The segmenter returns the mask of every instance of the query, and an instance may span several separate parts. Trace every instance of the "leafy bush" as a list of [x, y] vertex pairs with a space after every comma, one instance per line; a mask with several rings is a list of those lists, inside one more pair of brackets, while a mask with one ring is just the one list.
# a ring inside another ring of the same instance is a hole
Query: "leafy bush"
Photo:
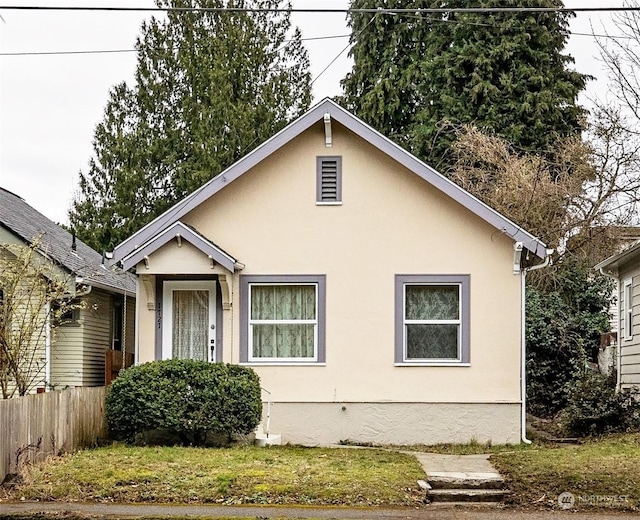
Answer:
[[105, 406], [106, 421], [109, 434], [113, 439], [133, 443], [138, 435], [157, 430], [175, 434], [184, 445], [203, 445], [208, 436], [226, 436], [229, 440], [233, 434], [247, 434], [254, 430], [261, 418], [262, 409], [260, 380], [252, 369], [235, 365], [213, 363], [191, 360], [168, 360], [152, 362], [130, 368], [121, 373], [108, 389]]
[[539, 417], [552, 417], [568, 405], [570, 392], [587, 361], [596, 361], [600, 340], [600, 335], [610, 329], [608, 313], [612, 284], [608, 278], [596, 275], [583, 264], [576, 261], [566, 260], [543, 272], [544, 280], [535, 287], [527, 287], [526, 304], [527, 390], [528, 412]]
[[620, 433], [632, 430], [637, 430], [640, 426], [640, 404], [637, 390], [616, 392], [614, 385], [610, 378], [597, 372], [587, 370], [577, 381], [569, 394], [569, 404], [564, 413], [565, 427], [569, 435], [582, 436], [598, 435], [608, 433]]

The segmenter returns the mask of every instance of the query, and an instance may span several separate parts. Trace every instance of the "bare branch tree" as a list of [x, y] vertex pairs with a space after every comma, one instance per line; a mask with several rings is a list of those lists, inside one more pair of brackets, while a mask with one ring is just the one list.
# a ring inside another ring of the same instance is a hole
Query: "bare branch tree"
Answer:
[[[630, 121], [637, 131], [640, 123], [640, 77], [637, 76], [637, 72], [640, 68], [640, 11], [621, 11], [612, 16], [616, 35], [611, 35], [605, 26], [603, 27], [604, 37], [595, 37], [600, 50], [601, 60], [605, 66], [609, 80], [609, 92], [614, 96], [625, 113], [629, 113], [634, 121]], [[624, 4], [630, 7], [639, 7], [640, 5], [636, 0], [630, 0]]]
[[39, 250], [39, 242], [37, 239], [31, 246], [0, 245], [0, 395], [4, 399], [29, 393], [42, 381], [46, 363], [45, 352], [47, 341], [52, 342], [56, 327], [64, 322], [66, 313], [82, 306], [72, 300], [73, 292], [69, 289], [75, 287], [75, 279], [60, 269]]
[[456, 163], [452, 178], [466, 189], [559, 251], [556, 256], [573, 255], [592, 264], [611, 254], [626, 226], [637, 224], [638, 194], [640, 187], [640, 141], [637, 135], [629, 131], [619, 110], [598, 108], [583, 140], [575, 138], [557, 141], [553, 155], [544, 157], [539, 155], [516, 153], [505, 139], [484, 134], [474, 127], [465, 127], [460, 130], [455, 148]]

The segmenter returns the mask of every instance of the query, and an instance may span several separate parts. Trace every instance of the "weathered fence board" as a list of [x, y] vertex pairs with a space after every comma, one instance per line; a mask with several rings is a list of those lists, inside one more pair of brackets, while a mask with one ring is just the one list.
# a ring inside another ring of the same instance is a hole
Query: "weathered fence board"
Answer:
[[71, 452], [81, 448], [95, 445], [99, 437], [104, 437], [104, 407], [105, 387], [82, 387], [4, 400], [0, 400], [0, 483], [9, 473], [17, 473], [22, 464], [44, 460], [47, 456], [64, 452]]

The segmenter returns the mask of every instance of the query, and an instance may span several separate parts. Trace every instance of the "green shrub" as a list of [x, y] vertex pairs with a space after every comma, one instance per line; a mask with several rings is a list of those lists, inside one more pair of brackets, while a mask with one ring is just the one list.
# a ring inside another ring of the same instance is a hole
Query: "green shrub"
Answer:
[[585, 371], [576, 382], [569, 394], [569, 404], [564, 413], [565, 428], [568, 434], [581, 437], [611, 433], [620, 433], [632, 430], [637, 430], [640, 426], [640, 404], [637, 390], [616, 392], [614, 385], [610, 378], [593, 371]]
[[527, 400], [528, 412], [538, 417], [551, 418], [568, 406], [570, 392], [587, 361], [596, 362], [601, 334], [610, 330], [608, 313], [612, 288], [611, 280], [603, 276], [594, 276], [592, 270], [579, 262], [565, 259], [552, 267], [538, 272], [538, 277], [545, 276], [542, 281], [538, 280], [537, 286], [528, 286], [526, 296]]
[[111, 438], [133, 443], [139, 435], [152, 431], [162, 431], [177, 436], [184, 445], [203, 445], [209, 436], [226, 436], [229, 440], [233, 434], [247, 434], [254, 430], [261, 418], [262, 408], [260, 382], [256, 373], [250, 368], [232, 365], [191, 360], [169, 360], [152, 362], [130, 368], [122, 372], [108, 389], [105, 406], [106, 425]]

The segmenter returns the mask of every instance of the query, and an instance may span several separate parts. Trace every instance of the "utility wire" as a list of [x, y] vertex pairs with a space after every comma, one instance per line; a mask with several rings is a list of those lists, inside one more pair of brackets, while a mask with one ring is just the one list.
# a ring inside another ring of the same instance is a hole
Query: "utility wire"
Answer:
[[[102, 50], [89, 50], [67, 51], [44, 51], [22, 52], [0, 52], [0, 56], [24, 56], [57, 55], [71, 55], [94, 54], [123, 53], [128, 53], [137, 52], [137, 49], [104, 49]], [[312, 41], [334, 39], [347, 38], [351, 36], [350, 34], [344, 34], [340, 35], [331, 35], [315, 37], [301, 38], [301, 41]], [[289, 45], [287, 44], [277, 51], [281, 51]], [[294, 40], [289, 40], [290, 42]]]
[[[329, 63], [310, 83], [311, 87], [338, 59], [351, 45], [351, 40]], [[377, 16], [373, 16], [369, 22], [355, 35], [356, 38], [365, 30], [372, 24], [376, 17]]]
[[324, 9], [310, 8], [255, 8], [247, 7], [243, 8], [235, 7], [133, 7], [111, 6], [23, 6], [7, 5], [0, 8], [6, 10], [43, 11], [95, 11], [150, 12], [232, 12], [303, 13], [328, 13], [349, 14], [353, 13], [388, 14], [424, 14], [471, 13], [567, 13], [590, 12], [623, 12], [640, 11], [640, 6], [634, 7], [627, 6], [623, 7], [576, 7], [572, 8], [560, 7], [501, 7], [479, 8], [468, 7], [462, 8], [331, 8]]
[[136, 49], [114, 49], [110, 50], [90, 50], [68, 51], [53, 51], [31, 52], [12, 52], [0, 53], [0, 56], [37, 56], [44, 55], [42, 56], [51, 55], [72, 55], [95, 54], [124, 53], [128, 53], [137, 52]]

